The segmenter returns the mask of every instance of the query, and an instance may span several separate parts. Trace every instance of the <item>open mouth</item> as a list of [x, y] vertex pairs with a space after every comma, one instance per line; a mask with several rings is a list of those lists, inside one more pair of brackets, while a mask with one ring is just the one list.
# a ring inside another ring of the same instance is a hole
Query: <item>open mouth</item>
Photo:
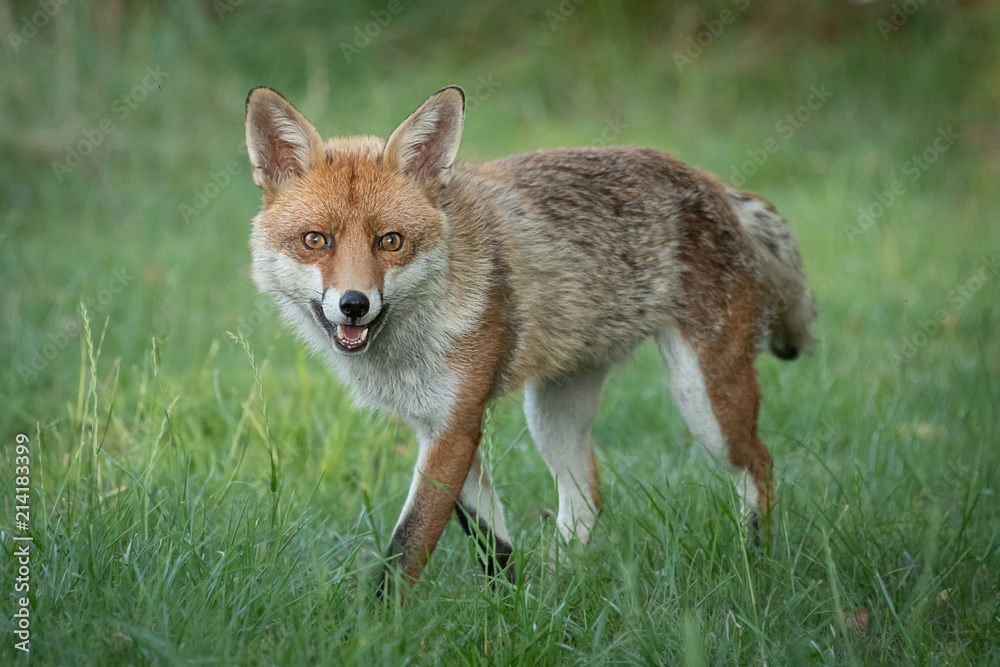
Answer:
[[359, 352], [365, 348], [383, 320], [388, 308], [385, 303], [377, 316], [370, 322], [364, 325], [338, 324], [334, 325], [326, 318], [319, 301], [312, 301], [311, 305], [317, 320], [331, 338], [338, 349], [344, 352], [351, 353]]

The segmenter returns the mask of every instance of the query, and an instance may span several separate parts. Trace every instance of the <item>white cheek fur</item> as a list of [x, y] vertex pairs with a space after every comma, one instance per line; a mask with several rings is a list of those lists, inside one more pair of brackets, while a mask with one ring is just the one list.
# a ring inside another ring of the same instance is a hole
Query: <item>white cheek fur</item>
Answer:
[[317, 267], [300, 263], [283, 254], [268, 247], [255, 247], [253, 251], [253, 279], [260, 290], [273, 295], [283, 317], [312, 350], [325, 356], [333, 352], [328, 335], [316, 322], [311, 313], [309, 304], [312, 299], [319, 299], [322, 295], [322, 275]]

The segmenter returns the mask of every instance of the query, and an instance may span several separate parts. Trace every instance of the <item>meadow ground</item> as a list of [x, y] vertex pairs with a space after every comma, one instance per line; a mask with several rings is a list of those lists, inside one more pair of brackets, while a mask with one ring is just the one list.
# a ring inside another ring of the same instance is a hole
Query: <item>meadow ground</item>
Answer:
[[[0, 429], [1, 663], [23, 662], [16, 614], [29, 614], [31, 660], [37, 664], [560, 664], [1000, 664], [1000, 395], [998, 171], [1000, 164], [1000, 21], [987, 2], [760, 3], [731, 0], [673, 6], [662, 3], [359, 3], [351, 8], [227, 0], [199, 3], [85, 3], [0, 3], [0, 245], [3, 309]], [[517, 542], [517, 586], [484, 586], [472, 544], [453, 521], [407, 606], [376, 617], [359, 594], [388, 537], [408, 486], [416, 446], [406, 426], [353, 409], [343, 389], [279, 323], [268, 297], [256, 293], [249, 279], [247, 237], [259, 201], [243, 146], [243, 101], [249, 88], [265, 83], [282, 91], [326, 134], [387, 133], [431, 92], [455, 82], [470, 95], [461, 158], [476, 160], [545, 147], [615, 143], [657, 147], [767, 196], [792, 223], [820, 309], [815, 353], [792, 364], [761, 357], [762, 435], [775, 457], [779, 496], [770, 548], [746, 551], [726, 478], [694, 442], [672, 404], [661, 362], [649, 344], [609, 379], [595, 431], [607, 502], [591, 544], [549, 578], [536, 575], [553, 528], [554, 486], [527, 434], [516, 394], [494, 406], [483, 445]], [[29, 438], [28, 527], [17, 526], [17, 434]], [[16, 537], [33, 536], [27, 582], [20, 582]]]

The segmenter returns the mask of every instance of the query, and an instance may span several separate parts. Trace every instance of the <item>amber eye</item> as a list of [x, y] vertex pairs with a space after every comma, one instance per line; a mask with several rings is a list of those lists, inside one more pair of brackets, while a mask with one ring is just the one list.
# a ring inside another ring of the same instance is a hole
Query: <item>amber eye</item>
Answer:
[[399, 250], [403, 242], [403, 238], [401, 234], [395, 232], [391, 232], [380, 237], [378, 245], [382, 250], [391, 251], [395, 251]]
[[302, 240], [303, 245], [308, 249], [314, 250], [326, 248], [328, 244], [328, 238], [322, 233], [314, 231], [303, 233]]

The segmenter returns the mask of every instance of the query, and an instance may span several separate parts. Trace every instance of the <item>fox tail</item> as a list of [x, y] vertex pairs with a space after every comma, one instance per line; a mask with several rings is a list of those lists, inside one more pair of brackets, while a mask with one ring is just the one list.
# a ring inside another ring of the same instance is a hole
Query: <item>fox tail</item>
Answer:
[[791, 360], [808, 351], [814, 341], [811, 324], [817, 315], [815, 297], [806, 284], [800, 254], [787, 222], [777, 212], [772, 204], [753, 193], [727, 188], [730, 204], [750, 237], [759, 264], [759, 303], [761, 315], [757, 347], [759, 352], [769, 351], [780, 359]]

